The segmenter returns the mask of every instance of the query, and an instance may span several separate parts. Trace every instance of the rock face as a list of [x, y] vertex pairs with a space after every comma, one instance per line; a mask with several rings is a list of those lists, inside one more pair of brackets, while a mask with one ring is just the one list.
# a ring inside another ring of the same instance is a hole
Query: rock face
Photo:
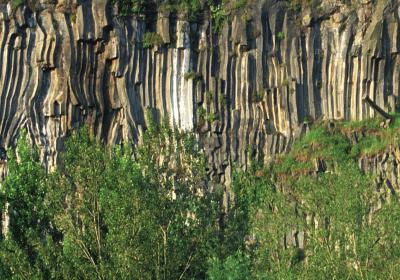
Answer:
[[[121, 18], [109, 0], [84, 1], [68, 0], [49, 1], [41, 0], [34, 5], [33, 10], [23, 5], [15, 9], [9, 4], [0, 4], [0, 148], [12, 146], [20, 129], [27, 128], [34, 141], [42, 148], [42, 158], [50, 169], [55, 166], [58, 152], [63, 149], [63, 141], [70, 130], [87, 123], [95, 135], [112, 144], [131, 140], [137, 144], [146, 125], [145, 111], [149, 108], [158, 119], [166, 117], [180, 129], [198, 133], [208, 158], [210, 176], [223, 183], [229, 184], [232, 162], [245, 167], [252, 157], [267, 161], [271, 155], [287, 150], [296, 136], [304, 131], [309, 121], [320, 119], [335, 119], [358, 120], [374, 116], [375, 112], [362, 101], [365, 94], [386, 112], [396, 109], [400, 92], [400, 69], [399, 8], [395, 1], [380, 0], [346, 4], [333, 0], [323, 0], [318, 9], [305, 9], [300, 12], [293, 12], [285, 1], [259, 0], [246, 12], [233, 12], [223, 26], [220, 35], [214, 34], [215, 22], [206, 9], [198, 22], [189, 22], [183, 16], [166, 13], [155, 14], [151, 18], [133, 17]], [[145, 49], [147, 32], [157, 32], [165, 44]]]

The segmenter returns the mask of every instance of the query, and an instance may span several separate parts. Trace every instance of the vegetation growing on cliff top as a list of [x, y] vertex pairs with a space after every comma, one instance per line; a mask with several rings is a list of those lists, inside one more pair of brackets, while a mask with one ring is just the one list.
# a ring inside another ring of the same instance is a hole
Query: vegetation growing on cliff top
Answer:
[[152, 32], [146, 32], [144, 36], [143, 45], [144, 48], [151, 48], [158, 45], [162, 45], [163, 44], [163, 40], [161, 36], [159, 34]]
[[[398, 279], [400, 275], [398, 264], [400, 260], [400, 230], [399, 203], [382, 185], [377, 193], [373, 175], [358, 170], [357, 159], [373, 140], [365, 143], [354, 153], [355, 144], [346, 136], [348, 132], [365, 131], [365, 139], [400, 135], [397, 121], [387, 128], [380, 128], [380, 121], [373, 121], [338, 124], [334, 127], [320, 123], [296, 144], [291, 152], [276, 158], [271, 165], [265, 166], [255, 163], [245, 172], [235, 172], [232, 187], [233, 201], [227, 209], [222, 206], [222, 186], [217, 185], [211, 194], [205, 187], [205, 163], [195, 139], [190, 135], [181, 134], [164, 123], [160, 126], [150, 125], [144, 137], [143, 145], [135, 151], [126, 146], [109, 149], [93, 139], [84, 131], [78, 131], [69, 138], [60, 169], [47, 175], [38, 160], [38, 153], [29, 146], [23, 134], [18, 144], [18, 157], [11, 155], [9, 161], [9, 175], [1, 185], [0, 209], [4, 209], [7, 201], [10, 218], [9, 234], [0, 239], [0, 279], [205, 279]], [[316, 171], [315, 159], [324, 160], [327, 170]]]
[[[120, 14], [123, 15], [153, 12], [157, 10], [164, 11], [168, 11], [182, 13], [190, 15], [193, 15], [200, 12], [204, 9], [208, 9], [210, 10], [216, 7], [221, 7], [227, 11], [243, 11], [252, 7], [253, 4], [257, 3], [257, 0], [112, 0], [114, 4], [118, 5], [120, 9]], [[321, 0], [285, 0], [281, 2], [288, 4], [286, 5], [294, 11], [298, 11], [302, 8], [307, 7], [315, 8], [321, 4]]]
[[144, 14], [153, 12], [157, 10], [164, 11], [176, 12], [185, 14], [189, 15], [195, 15], [205, 8], [211, 8], [221, 6], [228, 10], [239, 10], [243, 9], [247, 7], [251, 4], [255, 2], [254, 0], [208, 0], [204, 1], [198, 0], [113, 0], [113, 3], [117, 4], [120, 9], [120, 15], [137, 14], [144, 13]]

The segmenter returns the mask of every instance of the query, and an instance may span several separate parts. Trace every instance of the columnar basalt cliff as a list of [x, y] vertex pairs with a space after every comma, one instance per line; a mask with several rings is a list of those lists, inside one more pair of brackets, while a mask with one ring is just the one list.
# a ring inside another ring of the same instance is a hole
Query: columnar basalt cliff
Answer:
[[[242, 167], [248, 164], [251, 156], [267, 161], [271, 155], [285, 151], [311, 121], [319, 119], [333, 119], [360, 120], [377, 114], [362, 100], [365, 93], [378, 105], [386, 111], [395, 111], [400, 92], [399, 13], [398, 2], [383, 0], [362, 0], [343, 5], [343, 1], [325, 0], [315, 9], [291, 10], [286, 1], [260, 0], [244, 12], [232, 12], [219, 34], [215, 34], [215, 22], [206, 7], [198, 21], [189, 21], [184, 15], [162, 12], [144, 16], [119, 17], [117, 9], [107, 0], [86, 1], [66, 0], [40, 0], [33, 7], [21, 6], [13, 8], [11, 4], [0, 3], [0, 145], [7, 148], [13, 145], [20, 129], [27, 128], [33, 139], [42, 149], [43, 160], [49, 168], [55, 166], [58, 152], [62, 149], [64, 139], [70, 130], [88, 123], [94, 134], [112, 144], [130, 140], [139, 144], [141, 135], [146, 126], [145, 113], [148, 107], [157, 118], [168, 117], [179, 129], [197, 132], [208, 158], [210, 176], [220, 182], [229, 183], [232, 162]], [[145, 38], [149, 31], [161, 38], [164, 43], [149, 46]]]

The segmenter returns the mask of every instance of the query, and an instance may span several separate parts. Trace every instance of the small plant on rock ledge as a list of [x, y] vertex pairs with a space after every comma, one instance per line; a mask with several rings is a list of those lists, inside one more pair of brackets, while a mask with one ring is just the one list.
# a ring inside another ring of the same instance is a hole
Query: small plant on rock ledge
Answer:
[[288, 87], [289, 85], [289, 79], [288, 78], [284, 78], [282, 81], [282, 87]]
[[76, 22], [77, 17], [76, 14], [72, 14], [70, 17], [72, 23], [75, 24]]
[[219, 116], [217, 114], [213, 113], [209, 113], [206, 117], [206, 121], [208, 121], [212, 123], [213, 122], [219, 119]]
[[219, 96], [219, 101], [222, 108], [225, 108], [227, 103], [227, 99], [225, 95], [222, 93], [220, 93]]
[[213, 101], [214, 95], [215, 94], [211, 91], [206, 91], [205, 94], [205, 100], [207, 104], [209, 104]]
[[250, 22], [253, 18], [249, 10], [245, 10], [242, 12], [241, 19], [244, 23], [246, 23]]
[[197, 73], [193, 71], [189, 71], [184, 74], [184, 78], [186, 81], [191, 79], [196, 83], [202, 79], [202, 75], [199, 73]]
[[12, 10], [16, 10], [19, 7], [25, 4], [25, 1], [23, 0], [12, 0], [11, 3]]
[[285, 34], [281, 31], [277, 33], [277, 38], [281, 40], [285, 38]]
[[197, 108], [198, 113], [199, 117], [199, 119], [203, 119], [204, 120], [206, 116], [207, 112], [206, 114], [206, 109], [201, 106]]
[[211, 5], [210, 8], [211, 12], [212, 24], [212, 31], [217, 34], [221, 34], [223, 26], [228, 14], [225, 10], [221, 5], [217, 5], [215, 6]]
[[158, 34], [154, 32], [146, 32], [144, 36], [143, 45], [144, 48], [151, 48], [155, 46], [156, 45], [161, 45], [164, 43], [162, 37]]

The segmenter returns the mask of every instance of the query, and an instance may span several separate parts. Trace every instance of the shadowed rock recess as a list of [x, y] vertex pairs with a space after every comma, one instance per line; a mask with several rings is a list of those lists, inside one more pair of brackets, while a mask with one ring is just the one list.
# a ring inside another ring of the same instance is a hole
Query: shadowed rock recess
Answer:
[[[286, 151], [311, 120], [334, 119], [358, 120], [372, 117], [376, 114], [363, 100], [364, 93], [385, 111], [395, 111], [400, 92], [399, 9], [395, 2], [383, 0], [344, 4], [339, 1], [325, 0], [315, 9], [291, 10], [286, 1], [259, 0], [245, 13], [233, 11], [218, 35], [213, 32], [215, 23], [206, 7], [199, 20], [189, 21], [183, 16], [172, 13], [161, 13], [144, 16], [118, 17], [118, 10], [107, 0], [86, 1], [66, 0], [50, 1], [40, 0], [32, 10], [24, 5], [14, 9], [11, 4], [0, 4], [0, 146], [7, 148], [14, 144], [20, 128], [27, 128], [35, 142], [41, 147], [43, 160], [50, 169], [56, 165], [58, 152], [63, 149], [63, 141], [70, 130], [88, 123], [93, 133], [111, 144], [132, 140], [137, 144], [146, 125], [145, 113], [148, 107], [158, 120], [165, 116], [181, 130], [197, 132], [207, 156], [210, 176], [219, 182], [229, 184], [232, 162], [242, 167], [248, 165], [251, 156], [266, 161], [274, 154]], [[157, 33], [164, 43], [149, 47], [144, 40], [148, 32]]]

